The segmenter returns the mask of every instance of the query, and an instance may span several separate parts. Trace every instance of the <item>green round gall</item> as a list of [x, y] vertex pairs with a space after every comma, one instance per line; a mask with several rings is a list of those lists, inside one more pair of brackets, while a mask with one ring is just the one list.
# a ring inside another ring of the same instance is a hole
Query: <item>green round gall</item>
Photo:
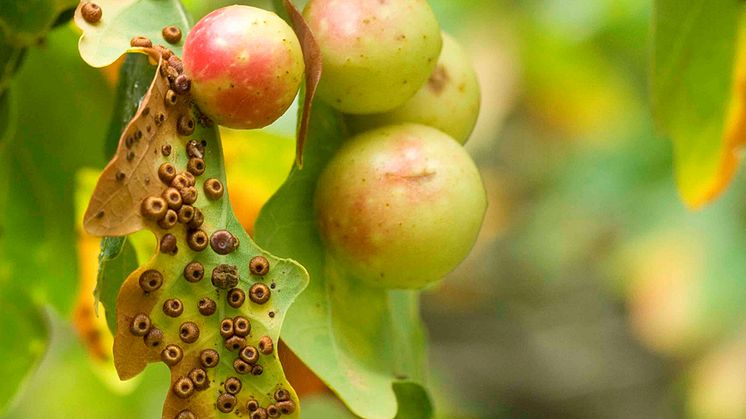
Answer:
[[365, 114], [385, 112], [400, 106], [413, 96], [426, 81], [434, 69], [442, 44], [439, 24], [426, 0], [391, 1], [383, 2], [367, 0], [311, 0], [304, 10], [304, 15], [321, 49], [323, 64], [323, 73], [318, 89], [318, 97], [342, 112], [353, 114]]
[[294, 100], [303, 77], [304, 65], [300, 43], [291, 27], [273, 12], [249, 6], [234, 5], [215, 10], [200, 20], [189, 33], [184, 44], [183, 60], [185, 72], [191, 80], [191, 90], [193, 98], [203, 112], [220, 125], [238, 129], [251, 129], [264, 127], [272, 123], [285, 112]]
[[455, 268], [468, 254], [478, 235], [486, 208], [486, 196], [478, 170], [469, 155], [455, 140], [435, 128], [414, 124], [401, 124], [377, 128], [349, 139], [327, 165], [319, 179], [315, 194], [315, 210], [319, 233], [331, 257], [352, 276], [374, 286], [390, 288], [420, 288], [441, 278]]
[[469, 57], [460, 45], [452, 37], [443, 33], [443, 47], [436, 67], [428, 80], [413, 97], [403, 105], [389, 112], [371, 115], [350, 115], [347, 120], [356, 133], [380, 126], [408, 122], [417, 123], [434, 127], [448, 134], [463, 145], [472, 133], [479, 113], [481, 96], [476, 74]]

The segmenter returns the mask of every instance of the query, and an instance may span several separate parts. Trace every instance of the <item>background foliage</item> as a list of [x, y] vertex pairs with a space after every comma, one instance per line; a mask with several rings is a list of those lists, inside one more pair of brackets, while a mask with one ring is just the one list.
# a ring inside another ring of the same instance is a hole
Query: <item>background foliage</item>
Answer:
[[[479, 125], [467, 148], [478, 162], [489, 194], [490, 207], [480, 239], [468, 260], [441, 284], [423, 293], [422, 308], [430, 343], [429, 377], [437, 417], [746, 417], [746, 261], [743, 257], [746, 198], [743, 175], [737, 177], [721, 198], [697, 213], [688, 211], [678, 195], [689, 196], [681, 182], [713, 179], [729, 142], [722, 139], [734, 97], [735, 54], [738, 50], [736, 1], [709, 7], [693, 1], [691, 11], [679, 2], [638, 0], [562, 1], [429, 0], [446, 30], [467, 46], [478, 69], [484, 100]], [[0, 324], [4, 331], [0, 365], [0, 407], [3, 417], [158, 417], [169, 372], [162, 366], [149, 367], [135, 382], [118, 383], [112, 370], [105, 320], [84, 311], [92, 311], [99, 241], [83, 236], [78, 223], [91, 183], [111, 152], [105, 145], [119, 72], [115, 69], [94, 70], [77, 55], [77, 32], [65, 23], [49, 31], [71, 2], [36, 0], [58, 12], [28, 21], [29, 36], [11, 38], [8, 21], [26, 24], [27, 19], [11, 18], [14, 9], [0, 8], [0, 92]], [[240, 220], [251, 233], [259, 209], [282, 183], [293, 161], [293, 114], [260, 133], [223, 132], [230, 195]], [[304, 418], [350, 417], [350, 413], [319, 383], [289, 371], [303, 397]], [[184, 2], [195, 19], [220, 4], [193, 0]], [[147, 235], [132, 238], [137, 255], [149, 254], [154, 243]], [[669, 77], [702, 83], [698, 90], [677, 90]], [[651, 21], [673, 27], [668, 35], [650, 34]], [[707, 62], [688, 59], [701, 48], [709, 49]], [[688, 155], [705, 156], [715, 163], [681, 161]], [[674, 49], [687, 35], [700, 40]], [[683, 118], [682, 112], [700, 112], [703, 119]], [[700, 105], [681, 108], [681, 99]], [[665, 67], [679, 59], [678, 71]], [[716, 134], [700, 136], [710, 125]], [[647, 78], [653, 55], [653, 78]]]

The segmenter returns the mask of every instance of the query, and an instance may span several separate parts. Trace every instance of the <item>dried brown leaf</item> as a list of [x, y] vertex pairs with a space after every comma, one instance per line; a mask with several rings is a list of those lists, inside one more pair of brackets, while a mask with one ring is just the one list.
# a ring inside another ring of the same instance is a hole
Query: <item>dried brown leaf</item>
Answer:
[[322, 73], [322, 62], [320, 49], [309, 27], [305, 21], [302, 15], [290, 0], [283, 0], [283, 4], [289, 15], [292, 26], [299, 39], [302, 49], [304, 57], [305, 71], [305, 90], [302, 107], [302, 112], [299, 119], [298, 127], [296, 137], [296, 164], [301, 168], [303, 164], [303, 150], [308, 133], [312, 104]]

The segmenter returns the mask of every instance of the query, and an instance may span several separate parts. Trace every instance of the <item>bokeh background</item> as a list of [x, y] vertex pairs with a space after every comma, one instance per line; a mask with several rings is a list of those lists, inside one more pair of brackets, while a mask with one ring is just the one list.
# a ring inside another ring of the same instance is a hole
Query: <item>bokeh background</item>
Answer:
[[[444, 28], [468, 49], [477, 70], [483, 93], [481, 117], [467, 148], [479, 165], [489, 197], [489, 208], [478, 243], [466, 261], [443, 282], [424, 292], [422, 313], [430, 335], [430, 376], [438, 417], [447, 418], [737, 418], [746, 417], [746, 229], [746, 180], [740, 175], [722, 198], [697, 213], [685, 209], [674, 185], [671, 143], [657, 134], [649, 113], [648, 82], [651, 0], [429, 0]], [[165, 366], [153, 364], [133, 382], [119, 383], [111, 365], [108, 332], [92, 311], [98, 241], [80, 234], [76, 247], [80, 293], [72, 323], [51, 309], [46, 311], [53, 334], [40, 368], [30, 376], [5, 418], [158, 418], [168, 377]], [[292, 113], [262, 133], [224, 132], [230, 196], [248, 230], [262, 204], [282, 182], [293, 159]], [[326, 389], [310, 382], [303, 403], [305, 418], [330, 418], [350, 416]], [[75, 30], [63, 26], [50, 34], [50, 41], [29, 51], [29, 60], [64, 42], [74, 54]], [[75, 184], [81, 207], [100, 167], [79, 171]], [[189, 0], [184, 2], [196, 18], [230, 1]], [[112, 96], [118, 72], [113, 68], [96, 72], [109, 89], [100, 94]]]

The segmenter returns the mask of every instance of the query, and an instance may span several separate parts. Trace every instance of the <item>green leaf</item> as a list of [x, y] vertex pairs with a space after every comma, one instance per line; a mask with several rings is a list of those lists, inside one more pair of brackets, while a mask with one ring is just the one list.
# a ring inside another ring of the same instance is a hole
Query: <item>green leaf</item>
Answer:
[[137, 268], [138, 262], [134, 247], [125, 237], [106, 237], [101, 240], [101, 252], [99, 256], [99, 266], [96, 289], [94, 291], [97, 301], [101, 301], [105, 309], [106, 319], [108, 327], [112, 334], [116, 334], [116, 300], [119, 290], [127, 277]]
[[[90, 65], [96, 67], [104, 67], [114, 62], [130, 48], [130, 40], [136, 36], [143, 36], [151, 40], [154, 45], [162, 44], [180, 56], [187, 29], [191, 26], [191, 22], [179, 0], [99, 0], [95, 2], [102, 8], [102, 19], [96, 23], [89, 23], [84, 20], [81, 13], [82, 3], [76, 11], [74, 21], [83, 32], [79, 42], [79, 49], [81, 57]], [[182, 31], [183, 35], [179, 43], [175, 45], [168, 44], [162, 37], [162, 29], [169, 25], [178, 26]]]
[[654, 114], [658, 124], [674, 143], [676, 172], [679, 189], [684, 201], [691, 207], [701, 206], [719, 194], [732, 178], [737, 164], [736, 149], [746, 138], [743, 108], [744, 104], [742, 88], [736, 82], [736, 62], [743, 63], [743, 59], [736, 61], [739, 17], [743, 6], [738, 0], [695, 0], [688, 2], [673, 0], [656, 0], [653, 20], [652, 103]]
[[[307, 268], [312, 279], [308, 288], [299, 298], [287, 314], [288, 319], [282, 332], [283, 340], [342, 400], [357, 415], [368, 418], [392, 418], [398, 411], [397, 396], [392, 386], [405, 381], [420, 388], [425, 376], [425, 342], [423, 329], [419, 316], [416, 292], [390, 291], [369, 287], [359, 281], [350, 280], [326, 256], [315, 226], [313, 214], [313, 198], [316, 181], [321, 171], [343, 142], [346, 134], [340, 115], [321, 102], [315, 102], [311, 119], [312, 130], [308, 138], [303, 169], [294, 168], [287, 181], [263, 209], [255, 226], [257, 242], [274, 253], [295, 258]], [[429, 406], [421, 406], [422, 397], [414, 400], [416, 410], [430, 412]], [[407, 404], [411, 401], [402, 397], [401, 404]], [[410, 386], [401, 391], [411, 392]]]
[[10, 91], [6, 90], [0, 94], [0, 153], [3, 149], [3, 143], [9, 138], [14, 135], [16, 123], [16, 110], [14, 101]]
[[32, 45], [39, 41], [56, 22], [61, 13], [76, 6], [78, 0], [5, 0], [0, 8], [0, 32], [4, 32], [8, 39], [12, 40], [12, 44], [19, 47]]
[[411, 382], [400, 382], [394, 384], [394, 389], [396, 393], [399, 404], [399, 409], [396, 416], [397, 419], [424, 419], [431, 418], [433, 414], [432, 402], [428, 393], [422, 386]]
[[0, 30], [0, 94], [9, 86], [13, 76], [19, 67], [22, 61], [26, 51], [26, 47], [15, 46]]
[[[144, 229], [150, 230], [159, 241], [158, 253], [127, 277], [116, 296], [116, 334], [114, 344], [114, 362], [121, 379], [137, 376], [151, 362], [164, 362], [164, 354], [181, 353], [182, 358], [170, 364], [172, 382], [163, 407], [163, 417], [171, 418], [187, 408], [199, 417], [216, 417], [224, 405], [227, 389], [223, 385], [230, 376], [240, 379], [243, 387], [236, 394], [231, 411], [247, 414], [247, 403], [252, 397], [264, 408], [275, 404], [275, 391], [285, 389], [296, 408], [283, 417], [299, 417], [298, 398], [285, 378], [278, 359], [276, 346], [286, 311], [308, 282], [307, 272], [295, 262], [277, 258], [258, 248], [236, 220], [227, 196], [222, 147], [217, 128], [198, 122], [188, 93], [165, 100], [172, 92], [167, 72], [158, 70], [134, 117], [121, 134], [115, 156], [100, 176], [84, 218], [84, 226], [89, 233], [106, 236], [125, 235]], [[186, 201], [190, 187], [196, 200], [170, 205], [175, 209], [188, 208], [204, 215], [204, 223], [190, 224], [188, 220], [165, 225], [145, 218], [141, 203], [162, 196], [170, 186]], [[181, 396], [176, 391], [194, 372], [197, 367], [208, 379], [206, 388]], [[223, 321], [240, 317], [251, 324], [250, 333], [223, 337]], [[271, 343], [258, 359], [241, 366], [238, 347], [250, 346], [260, 350], [268, 338]], [[184, 173], [192, 173], [194, 184], [166, 180], [159, 170], [167, 162], [184, 182], [189, 182]], [[238, 277], [232, 285], [221, 285], [216, 270], [232, 267]], [[216, 351], [221, 361], [216, 367], [200, 362], [200, 354], [207, 349]], [[249, 268], [257, 256], [268, 262], [267, 270], [259, 274]], [[249, 295], [254, 287], [264, 287], [269, 300], [259, 301]], [[222, 184], [222, 193], [208, 197], [208, 181]], [[204, 274], [194, 279], [186, 268], [198, 263]], [[214, 312], [206, 313], [197, 308], [209, 298], [215, 306]], [[103, 247], [108, 254], [116, 253], [118, 243], [110, 238]], [[222, 252], [217, 244], [222, 234], [227, 251]], [[137, 317], [147, 316], [147, 323], [134, 322]], [[188, 326], [196, 338], [184, 337]], [[143, 323], [143, 334], [131, 331]], [[175, 302], [179, 308], [177, 312], [168, 312]], [[235, 305], [233, 296], [245, 297]], [[203, 234], [202, 242], [194, 241], [198, 234]], [[166, 245], [170, 239], [176, 244], [172, 248]], [[199, 170], [189, 164], [201, 163]], [[115, 276], [125, 268], [115, 268]], [[159, 66], [169, 65], [160, 60]]]
[[[80, 61], [75, 50], [76, 35], [70, 27], [62, 27], [50, 33], [44, 46], [30, 49], [26, 61], [15, 77], [11, 88], [17, 111], [15, 134], [3, 144], [0, 156], [0, 176], [8, 185], [0, 190], [6, 202], [1, 210], [0, 227], [2, 233], [0, 252], [11, 277], [23, 282], [35, 301], [52, 304], [63, 316], [69, 313], [76, 295], [78, 279], [74, 201], [75, 175], [80, 167], [102, 167], [102, 143], [111, 106], [110, 92], [100, 72], [90, 68]], [[50, 76], [50, 67], [54, 67], [54, 74]]]
[[15, 280], [0, 272], [0, 327], [3, 331], [3, 343], [0, 347], [0, 356], [5, 361], [0, 363], [0, 374], [3, 378], [0, 382], [0, 414], [6, 409], [17, 392], [23, 387], [23, 383], [38, 364], [45, 353], [46, 343], [48, 339], [48, 331], [46, 319], [41, 311], [18, 284], [10, 284]]

